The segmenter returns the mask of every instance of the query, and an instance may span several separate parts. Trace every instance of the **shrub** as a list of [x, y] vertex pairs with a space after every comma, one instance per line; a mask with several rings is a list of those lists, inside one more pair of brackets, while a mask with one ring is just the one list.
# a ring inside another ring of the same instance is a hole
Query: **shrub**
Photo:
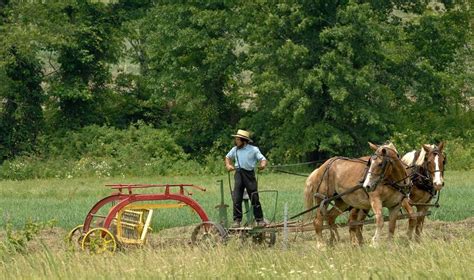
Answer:
[[88, 126], [74, 132], [70, 132], [65, 135], [44, 137], [42, 141], [42, 153], [37, 155], [18, 157], [13, 160], [5, 161], [0, 168], [0, 177], [4, 179], [20, 180], [34, 178], [66, 178], [92, 176], [97, 177], [123, 176], [128, 175], [134, 176], [167, 175], [196, 175], [223, 172], [222, 160], [210, 155], [205, 156], [201, 162], [191, 160], [167, 130], [154, 128], [142, 123], [138, 123], [123, 130], [105, 126]]
[[[401, 155], [415, 149], [420, 149], [422, 144], [432, 144], [439, 141], [438, 138], [445, 142], [445, 149], [448, 159], [448, 163], [447, 168], [453, 170], [470, 170], [474, 169], [474, 143], [463, 138], [446, 136], [443, 138], [437, 135], [424, 135], [417, 131], [408, 131], [404, 133], [395, 133], [392, 139]], [[474, 131], [468, 129], [465, 133], [468, 139], [472, 139]], [[433, 139], [437, 140], [434, 143]]]

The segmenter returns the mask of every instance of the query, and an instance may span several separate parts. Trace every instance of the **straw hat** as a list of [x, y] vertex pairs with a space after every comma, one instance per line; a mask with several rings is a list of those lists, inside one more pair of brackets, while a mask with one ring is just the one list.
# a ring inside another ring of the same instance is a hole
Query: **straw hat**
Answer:
[[249, 142], [253, 142], [251, 138], [250, 140], [250, 133], [247, 131], [239, 129], [235, 135], [232, 135], [233, 137], [237, 137], [245, 139], [249, 141]]

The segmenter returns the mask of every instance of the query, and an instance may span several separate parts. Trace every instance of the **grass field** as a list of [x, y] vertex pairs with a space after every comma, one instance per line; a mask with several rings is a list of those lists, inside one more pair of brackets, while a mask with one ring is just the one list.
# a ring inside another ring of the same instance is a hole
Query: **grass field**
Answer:
[[[13, 181], [2, 181], [0, 189], [0, 212], [3, 218], [0, 222], [2, 226], [7, 220], [16, 226], [20, 226], [28, 219], [43, 221], [56, 219], [59, 227], [70, 228], [82, 223], [88, 211], [98, 200], [111, 193], [110, 189], [103, 185], [113, 183], [190, 183], [206, 187], [207, 192], [194, 191], [193, 198], [200, 203], [212, 219], [217, 220], [218, 212], [214, 207], [220, 203], [220, 196], [218, 180], [224, 180], [226, 204], [231, 205], [227, 175], [218, 177], [167, 177], [145, 178], [65, 179]], [[474, 215], [474, 172], [462, 171], [447, 171], [445, 177], [446, 185], [442, 191], [440, 202], [442, 206], [438, 209], [432, 209], [431, 219], [447, 221], [458, 221]], [[279, 196], [276, 212], [276, 220], [282, 220], [284, 203], [288, 203], [290, 216], [303, 210], [303, 192], [305, 178], [288, 175], [263, 173], [259, 178], [260, 190], [278, 190]], [[154, 223], [157, 228], [164, 228], [187, 225], [198, 222], [198, 217], [186, 209], [173, 209], [171, 210], [160, 210]], [[262, 204], [267, 217], [273, 216], [274, 194], [262, 194]], [[229, 209], [229, 218], [231, 214]]]
[[[64, 245], [63, 238], [69, 228], [81, 223], [89, 209], [97, 201], [111, 192], [104, 185], [110, 183], [191, 183], [207, 187], [207, 192], [195, 191], [193, 197], [202, 204], [212, 219], [217, 220], [217, 206], [220, 198], [217, 180], [223, 179], [228, 192], [227, 176], [215, 177], [119, 178], [52, 180], [2, 181], [0, 188], [0, 205], [2, 216], [2, 229], [7, 221], [20, 229], [28, 219], [40, 221], [57, 220], [56, 227], [44, 230], [30, 242], [25, 252], [13, 252], [0, 248], [0, 279], [52, 279], [66, 279], [181, 278], [213, 279], [218, 278], [247, 279], [285, 278], [294, 279], [334, 278], [343, 279], [384, 279], [388, 278], [405, 279], [421, 279], [471, 278], [474, 273], [472, 262], [474, 258], [474, 234], [472, 230], [474, 223], [474, 172], [448, 171], [445, 176], [446, 184], [440, 200], [441, 208], [435, 209], [427, 222], [423, 241], [418, 244], [405, 239], [406, 221], [398, 222], [395, 243], [384, 243], [378, 248], [369, 247], [351, 248], [346, 229], [340, 230], [342, 241], [334, 247], [321, 251], [316, 251], [313, 232], [291, 236], [288, 250], [283, 249], [280, 235], [275, 248], [264, 248], [234, 240], [225, 246], [210, 248], [191, 247], [186, 244], [190, 234], [185, 226], [199, 222], [196, 215], [188, 209], [161, 210], [154, 215], [154, 233], [149, 244], [143, 249], [131, 249], [111, 255], [92, 256], [81, 252], [69, 252]], [[305, 178], [286, 175], [264, 173], [259, 177], [260, 189], [277, 189], [280, 195], [275, 219], [282, 220], [283, 204], [288, 202], [290, 214], [303, 210], [302, 199]], [[267, 218], [272, 215], [274, 198], [269, 195], [262, 199]], [[373, 225], [364, 228], [364, 237], [368, 240], [373, 233]], [[230, 198], [226, 191], [226, 203], [230, 205]], [[158, 229], [171, 228], [157, 233]], [[2, 240], [6, 234], [0, 233]]]

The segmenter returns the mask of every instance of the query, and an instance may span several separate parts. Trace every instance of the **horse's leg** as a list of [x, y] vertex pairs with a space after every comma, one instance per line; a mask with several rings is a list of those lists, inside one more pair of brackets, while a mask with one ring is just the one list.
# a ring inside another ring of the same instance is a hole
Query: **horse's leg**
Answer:
[[399, 203], [398, 205], [390, 209], [389, 210], [389, 231], [388, 238], [390, 241], [393, 240], [397, 220], [401, 206]]
[[409, 216], [409, 221], [407, 233], [408, 239], [411, 240], [413, 236], [413, 232], [417, 223], [417, 220], [415, 216], [414, 217], [415, 213], [414, 208], [410, 205], [409, 200], [410, 199], [406, 198], [402, 201], [402, 206], [407, 212]]
[[340, 199], [339, 199], [335, 201], [335, 207], [332, 208], [329, 212], [327, 219], [328, 219], [328, 223], [330, 227], [331, 231], [331, 237], [332, 241], [339, 241], [340, 237], [337, 229], [336, 222], [337, 217], [344, 213], [349, 207], [347, 204]]
[[375, 190], [374, 192], [369, 193], [370, 203], [375, 216], [376, 226], [375, 234], [374, 235], [372, 239], [372, 246], [377, 246], [380, 238], [380, 235], [382, 231], [384, 223], [383, 215], [382, 210], [382, 203], [378, 195]]
[[415, 237], [417, 241], [420, 241], [420, 239], [423, 228], [425, 218], [428, 211], [428, 207], [424, 206], [420, 206], [419, 208], [418, 206], [418, 213], [421, 215], [417, 217], [415, 236]]
[[358, 222], [358, 217], [359, 209], [353, 208], [350, 212], [349, 220], [348, 222], [349, 226], [349, 230], [351, 242], [353, 246], [356, 246], [361, 244], [358, 241], [357, 235], [357, 231], [359, 227], [357, 224]]
[[[316, 245], [318, 249], [323, 248], [324, 246], [323, 238], [322, 234], [324, 218], [321, 212], [321, 209], [318, 207], [316, 211], [316, 215], [313, 221], [314, 226], [315, 230], [316, 238]], [[320, 203], [320, 201], [316, 202], [319, 203]]]
[[336, 225], [335, 226], [335, 221], [337, 217], [341, 213], [334, 208], [332, 208], [329, 212], [327, 218], [328, 223], [330, 231], [330, 240], [329, 242], [331, 246], [337, 241], [339, 241], [339, 236]]
[[340, 237], [338, 233], [337, 227], [335, 222], [337, 217], [343, 213], [348, 207], [347, 203], [346, 205], [342, 200], [337, 200], [335, 203], [335, 207], [332, 208], [329, 212], [327, 218], [328, 224], [330, 228], [331, 237], [330, 240], [330, 244], [332, 245], [340, 240]]
[[356, 235], [359, 245], [363, 245], [364, 243], [362, 232], [363, 228], [363, 222], [365, 219], [367, 215], [367, 213], [363, 210], [362, 209], [358, 211], [357, 220], [357, 221], [361, 223], [361, 224], [357, 226], [356, 231]]

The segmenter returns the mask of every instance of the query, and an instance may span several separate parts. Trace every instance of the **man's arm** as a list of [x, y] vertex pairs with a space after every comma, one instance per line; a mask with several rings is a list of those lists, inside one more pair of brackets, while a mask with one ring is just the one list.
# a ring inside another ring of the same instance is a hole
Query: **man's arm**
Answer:
[[229, 158], [225, 157], [225, 166], [228, 172], [229, 170], [229, 172], [235, 170], [235, 168], [232, 162]]

